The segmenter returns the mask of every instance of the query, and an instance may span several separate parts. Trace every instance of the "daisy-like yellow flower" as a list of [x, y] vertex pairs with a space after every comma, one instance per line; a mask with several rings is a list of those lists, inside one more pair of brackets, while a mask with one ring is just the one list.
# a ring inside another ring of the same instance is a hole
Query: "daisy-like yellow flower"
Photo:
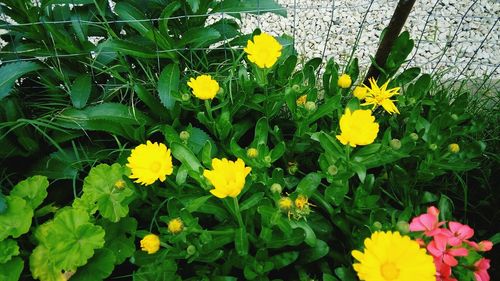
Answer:
[[356, 250], [352, 251], [352, 255], [358, 262], [353, 264], [353, 268], [357, 273], [360, 280], [371, 281], [412, 281], [416, 280], [423, 281], [435, 281], [436, 269], [432, 257], [426, 253], [425, 249], [420, 247], [418, 243], [407, 236], [401, 236], [399, 232], [385, 232], [377, 231], [364, 241], [364, 252]]
[[351, 113], [350, 109], [347, 107], [345, 112], [342, 116], [340, 120], [340, 124], [341, 134], [336, 136], [336, 137], [342, 144], [346, 145], [350, 145], [351, 147], [355, 147], [358, 145], [367, 145], [373, 143], [378, 134], [379, 128], [379, 124], [375, 122], [375, 118], [372, 114], [371, 110], [356, 110]]
[[192, 90], [193, 95], [202, 100], [214, 99], [220, 88], [218, 82], [209, 75], [200, 75], [195, 78], [191, 78], [187, 84]]
[[309, 204], [308, 199], [307, 197], [303, 195], [299, 195], [295, 200], [295, 205], [298, 209], [302, 209], [306, 208]]
[[221, 159], [214, 158], [212, 161], [212, 170], [204, 170], [203, 175], [215, 188], [209, 191], [215, 196], [222, 199], [228, 196], [235, 198], [239, 195], [244, 186], [246, 176], [250, 173], [251, 169], [250, 167], [245, 167], [245, 164], [243, 160], [238, 158], [235, 162], [231, 161], [225, 158]]
[[129, 177], [136, 180], [135, 182], [145, 185], [152, 185], [158, 178], [161, 182], [165, 181], [167, 175], [171, 175], [173, 171], [171, 152], [163, 143], [153, 143], [148, 140], [146, 144], [142, 144], [133, 149], [130, 157], [127, 158], [128, 162], [126, 166], [130, 168], [132, 173]]
[[357, 99], [362, 100], [366, 97], [367, 93], [367, 89], [364, 87], [358, 86], [357, 85], [353, 91], [353, 94]]
[[307, 101], [307, 95], [304, 95], [300, 96], [298, 99], [297, 97], [296, 104], [298, 106], [304, 106]]
[[373, 105], [373, 109], [381, 105], [389, 114], [395, 113], [399, 114], [400, 113], [394, 103], [395, 100], [389, 99], [394, 96], [399, 94], [400, 87], [393, 88], [388, 90], [387, 88], [389, 81], [380, 87], [377, 84], [374, 78], [369, 78], [370, 87], [363, 85], [367, 91], [365, 98], [365, 102], [361, 105]]
[[276, 62], [281, 55], [282, 45], [272, 36], [266, 33], [262, 33], [259, 35], [255, 35], [252, 40], [254, 41], [248, 40], [247, 45], [244, 49], [245, 53], [247, 53], [249, 60], [254, 63], [260, 68], [271, 68]]
[[347, 74], [343, 73], [338, 79], [338, 86], [341, 88], [345, 89], [350, 87], [352, 83], [352, 81], [351, 77]]
[[285, 212], [290, 210], [291, 209], [293, 205], [293, 201], [288, 197], [281, 197], [278, 202], [279, 209]]
[[181, 233], [184, 228], [184, 225], [181, 219], [179, 218], [174, 218], [169, 221], [167, 225], [168, 225], [168, 231], [173, 234]]
[[158, 236], [154, 234], [147, 234], [140, 242], [140, 246], [142, 251], [146, 251], [149, 254], [153, 254], [157, 252], [160, 248], [160, 240]]

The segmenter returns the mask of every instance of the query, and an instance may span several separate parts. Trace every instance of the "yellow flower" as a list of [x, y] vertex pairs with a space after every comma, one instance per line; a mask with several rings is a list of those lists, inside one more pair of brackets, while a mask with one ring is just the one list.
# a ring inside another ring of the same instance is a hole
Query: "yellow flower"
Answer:
[[249, 148], [248, 150], [247, 148], [247, 153], [246, 153], [249, 158], [256, 158], [258, 155], [258, 150], [254, 148]]
[[179, 218], [174, 218], [176, 219], [171, 219], [168, 223], [168, 231], [173, 234], [175, 234], [179, 233], [183, 230], [184, 226], [182, 220]]
[[458, 144], [457, 143], [453, 143], [449, 145], [448, 148], [450, 152], [454, 153], [458, 153], [460, 150], [460, 148]]
[[216, 95], [220, 88], [218, 82], [209, 75], [201, 75], [195, 78], [191, 78], [187, 84], [192, 90], [194, 96], [202, 100], [213, 99]]
[[304, 95], [300, 96], [298, 99], [297, 97], [296, 104], [298, 106], [304, 106], [307, 100], [307, 95]]
[[220, 159], [214, 158], [212, 161], [212, 170], [204, 170], [203, 176], [209, 180], [214, 187], [215, 188], [209, 191], [215, 196], [219, 198], [224, 198], [228, 196], [235, 198], [239, 195], [244, 186], [246, 176], [250, 173], [251, 169], [250, 167], [245, 167], [245, 164], [243, 160], [238, 158], [235, 162], [225, 159], [227, 158]]
[[299, 195], [295, 200], [295, 206], [300, 210], [301, 210], [309, 206], [308, 198], [307, 197], [303, 195]]
[[154, 234], [147, 234], [140, 242], [141, 250], [145, 251], [149, 254], [153, 254], [157, 252], [159, 250], [160, 246], [160, 240], [158, 236]]
[[120, 179], [116, 181], [114, 185], [115, 188], [118, 189], [123, 189], [126, 185], [125, 181], [122, 179]]
[[373, 105], [373, 109], [381, 105], [389, 114], [395, 113], [399, 114], [398, 110], [394, 103], [394, 100], [389, 99], [392, 97], [399, 94], [398, 92], [401, 87], [398, 87], [387, 90], [387, 88], [389, 81], [380, 87], [377, 84], [374, 78], [369, 79], [371, 86], [369, 87], [365, 85], [364, 86], [367, 91], [366, 97], [364, 98], [366, 102], [361, 105]]
[[352, 81], [351, 77], [347, 74], [343, 73], [338, 79], [338, 86], [341, 88], [345, 89], [350, 87], [352, 82]]
[[248, 55], [248, 59], [252, 62], [256, 64], [260, 68], [271, 68], [276, 62], [281, 55], [282, 46], [275, 38], [270, 35], [266, 33], [262, 33], [259, 35], [255, 35], [252, 40], [254, 41], [248, 40], [247, 45], [244, 50]]
[[365, 98], [367, 94], [367, 89], [364, 87], [358, 86], [357, 85], [353, 91], [353, 95], [358, 99], [361, 100]]
[[345, 114], [340, 118], [340, 124], [341, 134], [336, 136], [341, 143], [345, 145], [350, 145], [351, 147], [355, 147], [358, 145], [367, 145], [373, 143], [378, 134], [379, 128], [379, 124], [375, 122], [375, 117], [371, 115], [373, 113], [369, 110], [356, 110], [351, 113], [350, 109], [346, 108]]
[[288, 197], [281, 197], [278, 202], [278, 207], [279, 205], [280, 210], [285, 211], [285, 212], [290, 210], [292, 208], [293, 204], [292, 200]]
[[385, 232], [377, 231], [364, 241], [364, 252], [353, 250], [352, 255], [358, 262], [353, 264], [353, 268], [357, 273], [360, 280], [371, 281], [435, 281], [436, 269], [432, 257], [426, 253], [425, 249], [420, 247], [418, 243], [412, 240], [407, 236], [401, 236], [399, 232]]
[[152, 185], [158, 178], [161, 182], [165, 181], [167, 175], [171, 175], [173, 171], [171, 152], [163, 143], [152, 143], [148, 140], [146, 144], [142, 144], [133, 149], [126, 165], [130, 168], [132, 173], [130, 176], [131, 179], [137, 179], [135, 182], [145, 185]]

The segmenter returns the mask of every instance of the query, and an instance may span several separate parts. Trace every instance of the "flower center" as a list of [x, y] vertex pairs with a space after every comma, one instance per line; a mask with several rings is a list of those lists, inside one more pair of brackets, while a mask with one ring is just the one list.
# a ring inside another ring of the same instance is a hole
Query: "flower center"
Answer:
[[150, 168], [151, 171], [156, 173], [157, 172], [160, 170], [161, 166], [161, 164], [159, 162], [155, 161], [151, 163], [149, 168]]
[[390, 262], [385, 262], [380, 268], [381, 274], [384, 279], [389, 281], [391, 280], [395, 280], [399, 275], [399, 270], [394, 263]]

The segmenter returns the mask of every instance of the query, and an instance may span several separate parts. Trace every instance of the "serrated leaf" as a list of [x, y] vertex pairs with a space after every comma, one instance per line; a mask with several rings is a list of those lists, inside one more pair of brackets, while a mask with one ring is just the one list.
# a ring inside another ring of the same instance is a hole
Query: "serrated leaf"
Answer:
[[190, 135], [190, 136], [187, 143], [188, 147], [192, 150], [194, 154], [198, 154], [200, 151], [205, 145], [207, 141], [214, 143], [212, 139], [207, 133], [200, 129], [195, 127], [190, 127], [186, 130]]
[[17, 79], [23, 76], [25, 74], [42, 68], [39, 64], [32, 62], [15, 62], [17, 63], [12, 63], [4, 65], [0, 68], [0, 77], [2, 77], [0, 83], [0, 101], [9, 94]]
[[159, 78], [158, 85], [158, 91], [159, 97], [161, 102], [167, 109], [172, 110], [175, 104], [174, 93], [178, 91], [179, 82], [180, 76], [179, 66], [176, 64], [168, 64], [162, 71]]
[[0, 264], [5, 263], [12, 259], [15, 256], [19, 255], [19, 246], [18, 246], [16, 241], [12, 239], [8, 239], [0, 241]]
[[101, 164], [92, 168], [84, 181], [83, 189], [83, 193], [92, 199], [89, 201], [97, 202], [97, 207], [102, 216], [113, 222], [117, 222], [128, 214], [128, 199], [135, 193], [125, 182], [125, 186], [121, 188], [116, 188], [115, 185], [118, 181], [123, 181], [123, 176], [127, 173], [125, 167], [123, 167], [119, 164], [116, 163], [111, 166], [105, 164]]
[[6, 212], [0, 215], [0, 241], [10, 236], [16, 238], [29, 231], [32, 221], [33, 214], [33, 210], [28, 203], [23, 199], [19, 197], [15, 196], [7, 196], [6, 199], [7, 208]]
[[192, 171], [199, 172], [200, 168], [202, 167], [197, 157], [187, 148], [183, 145], [179, 143], [175, 142], [171, 142], [171, 147], [172, 155], [192, 170]]
[[71, 278], [72, 281], [96, 281], [103, 280], [109, 276], [112, 272], [114, 268], [116, 258], [112, 251], [108, 250], [104, 248], [96, 251], [95, 255], [90, 259], [86, 265], [78, 269], [74, 275]]
[[46, 247], [49, 253], [50, 260], [54, 265], [56, 269], [61, 269], [65, 271], [75, 271], [77, 267], [86, 264], [88, 259], [94, 255], [94, 250], [103, 247], [105, 233], [102, 227], [94, 225], [89, 222], [90, 217], [87, 213], [80, 209], [66, 208], [58, 212], [53, 220], [41, 226], [41, 230], [34, 234], [44, 247]]
[[17, 184], [13, 189], [10, 194], [11, 195], [17, 196], [26, 200], [33, 210], [37, 208], [43, 201], [47, 195], [47, 190], [49, 183], [46, 177], [42, 176], [34, 176], [22, 181]]
[[91, 82], [91, 78], [90, 75], [86, 74], [82, 74], [76, 78], [71, 88], [70, 98], [74, 107], [79, 109], [84, 108], [86, 104], [90, 95], [92, 86]]
[[15, 258], [5, 263], [0, 263], [0, 280], [3, 281], [16, 281], [20, 280], [20, 277], [23, 270], [24, 264], [23, 260], [19, 257], [15, 257]]

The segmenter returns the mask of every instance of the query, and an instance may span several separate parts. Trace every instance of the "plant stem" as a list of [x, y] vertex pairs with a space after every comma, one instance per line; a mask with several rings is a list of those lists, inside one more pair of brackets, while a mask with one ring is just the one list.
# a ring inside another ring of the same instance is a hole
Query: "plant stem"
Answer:
[[245, 228], [245, 226], [242, 219], [241, 214], [237, 197], [233, 197], [234, 207], [234, 213], [238, 222], [240, 228]]

